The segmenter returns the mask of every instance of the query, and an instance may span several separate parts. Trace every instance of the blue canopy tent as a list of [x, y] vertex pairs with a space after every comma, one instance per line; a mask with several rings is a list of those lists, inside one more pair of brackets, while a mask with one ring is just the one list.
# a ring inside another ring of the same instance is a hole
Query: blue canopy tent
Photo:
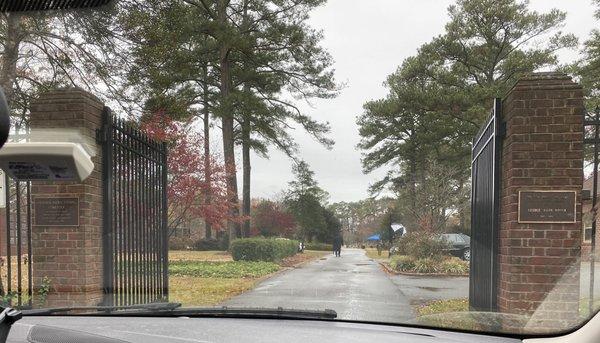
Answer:
[[380, 234], [375, 234], [367, 238], [367, 241], [380, 241], [381, 239]]

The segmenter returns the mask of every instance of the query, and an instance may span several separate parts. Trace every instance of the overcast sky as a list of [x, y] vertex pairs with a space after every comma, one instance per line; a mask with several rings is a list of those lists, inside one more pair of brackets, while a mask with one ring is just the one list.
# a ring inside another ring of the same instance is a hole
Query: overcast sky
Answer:
[[[441, 33], [448, 18], [446, 8], [454, 1], [448, 0], [329, 0], [327, 4], [315, 11], [310, 21], [312, 26], [323, 31], [324, 36], [323, 45], [335, 59], [336, 79], [347, 85], [336, 99], [313, 101], [312, 106], [304, 105], [305, 112], [322, 121], [329, 121], [332, 129], [331, 137], [337, 142], [332, 150], [325, 149], [300, 130], [293, 134], [300, 146], [300, 156], [310, 164], [320, 185], [329, 192], [331, 202], [360, 200], [368, 196], [368, 186], [383, 175], [384, 171], [363, 175], [360, 161], [361, 153], [356, 148], [359, 138], [356, 117], [362, 113], [362, 106], [366, 101], [385, 97], [386, 91], [382, 84], [386, 77], [397, 69], [405, 58], [415, 54], [418, 47]], [[252, 175], [253, 197], [271, 198], [281, 192], [292, 178], [290, 161], [282, 154], [272, 149], [269, 160], [253, 156]], [[568, 13], [566, 25], [562, 30], [577, 35], [582, 43], [594, 27], [593, 8], [590, 0], [531, 0], [531, 8], [541, 11], [558, 8]], [[561, 63], [570, 62], [578, 57], [577, 51], [560, 51]]]

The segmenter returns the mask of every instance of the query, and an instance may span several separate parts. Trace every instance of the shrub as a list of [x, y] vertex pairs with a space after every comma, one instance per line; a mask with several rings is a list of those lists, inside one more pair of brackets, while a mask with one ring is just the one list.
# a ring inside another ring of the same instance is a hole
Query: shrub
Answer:
[[442, 259], [444, 252], [448, 247], [446, 242], [441, 239], [436, 235], [422, 232], [412, 232], [414, 233], [409, 233], [402, 237], [398, 242], [399, 254], [412, 256], [417, 259], [434, 259], [438, 261]]
[[306, 250], [325, 251], [333, 251], [333, 248], [331, 244], [321, 243], [315, 242], [317, 243], [307, 243], [305, 244], [305, 248]]
[[390, 262], [390, 266], [394, 269], [400, 271], [411, 271], [414, 269], [415, 263], [415, 258], [408, 256], [396, 255], [391, 258]]
[[265, 238], [245, 238], [243, 239], [237, 239], [232, 241], [230, 247], [232, 258], [236, 261], [257, 261], [276, 262], [286, 257], [291, 256], [297, 253], [298, 246], [299, 242], [294, 240]]
[[469, 271], [469, 266], [468, 262], [460, 260], [459, 258], [453, 257], [446, 260], [444, 260], [440, 266], [441, 272], [448, 274], [467, 274]]
[[438, 260], [431, 258], [421, 258], [423, 259], [418, 259], [414, 262], [414, 266], [413, 271], [417, 273], [436, 273], [440, 271], [439, 262]]
[[169, 249], [172, 250], [188, 250], [193, 247], [194, 243], [192, 239], [184, 237], [170, 237], [169, 240]]
[[445, 259], [441, 261], [435, 258], [427, 258], [417, 259], [411, 256], [401, 255], [396, 255], [391, 258], [389, 263], [391, 268], [395, 270], [404, 272], [421, 273], [425, 274], [432, 273], [455, 274], [455, 275], [466, 274], [469, 272], [469, 266], [468, 262], [463, 261], [455, 257]]

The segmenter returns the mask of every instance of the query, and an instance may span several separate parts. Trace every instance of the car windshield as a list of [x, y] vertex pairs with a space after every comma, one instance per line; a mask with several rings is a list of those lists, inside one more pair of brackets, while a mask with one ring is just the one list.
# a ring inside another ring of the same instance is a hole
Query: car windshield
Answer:
[[0, 153], [0, 303], [25, 310], [65, 307], [155, 309], [168, 302], [168, 308], [269, 309], [315, 311], [325, 318], [340, 320], [412, 325], [509, 334], [552, 334], [572, 330], [588, 320], [600, 307], [600, 283], [595, 276], [597, 248], [598, 152], [600, 145], [600, 1], [518, 0], [369, 1], [319, 0], [115, 0], [99, 8], [2, 13], [0, 21], [0, 84], [11, 112], [11, 135]]

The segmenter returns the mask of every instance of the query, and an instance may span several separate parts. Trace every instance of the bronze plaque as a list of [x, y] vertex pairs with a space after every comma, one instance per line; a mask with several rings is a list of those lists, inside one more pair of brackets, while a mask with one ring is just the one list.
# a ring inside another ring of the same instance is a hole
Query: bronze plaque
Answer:
[[518, 205], [518, 223], [576, 223], [576, 191], [520, 191]]
[[34, 217], [33, 215], [33, 225], [38, 226], [79, 226], [79, 198], [50, 198], [36, 197], [33, 200]]

